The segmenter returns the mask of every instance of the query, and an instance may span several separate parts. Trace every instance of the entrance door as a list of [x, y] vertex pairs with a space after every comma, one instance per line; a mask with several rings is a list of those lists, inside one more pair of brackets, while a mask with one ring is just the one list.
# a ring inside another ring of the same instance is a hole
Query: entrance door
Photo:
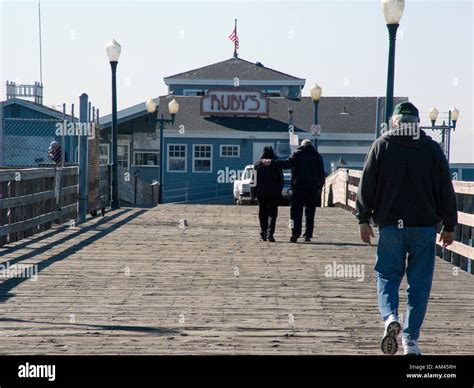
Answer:
[[257, 161], [260, 157], [265, 146], [273, 146], [271, 147], [275, 148], [275, 146], [273, 142], [254, 142], [253, 145], [253, 162]]

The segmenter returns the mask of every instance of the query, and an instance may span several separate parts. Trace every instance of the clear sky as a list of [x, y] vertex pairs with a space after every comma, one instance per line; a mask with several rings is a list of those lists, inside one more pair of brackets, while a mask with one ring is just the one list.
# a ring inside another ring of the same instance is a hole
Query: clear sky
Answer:
[[[46, 105], [78, 104], [78, 96], [85, 91], [104, 116], [111, 112], [110, 69], [104, 46], [113, 37], [123, 46], [118, 69], [118, 105], [121, 109], [167, 92], [163, 77], [230, 58], [234, 47], [228, 38], [237, 17], [240, 43], [239, 57], [252, 61], [260, 61], [266, 66], [306, 79], [303, 95], [308, 95], [310, 86], [316, 82], [321, 85], [325, 96], [381, 96], [385, 95], [387, 64], [388, 36], [379, 0], [363, 1], [221, 1], [217, 2], [203, 1], [56, 1], [42, 0], [41, 5], [43, 41], [43, 80]], [[409, 97], [419, 108], [424, 116], [433, 105], [442, 113], [455, 106], [460, 110], [460, 119], [452, 140], [452, 162], [474, 162], [474, 111], [473, 43], [474, 1], [407, 1], [397, 43], [395, 95]], [[0, 98], [5, 99], [5, 80], [29, 83], [39, 80], [38, 1], [0, 1], [0, 54]]]

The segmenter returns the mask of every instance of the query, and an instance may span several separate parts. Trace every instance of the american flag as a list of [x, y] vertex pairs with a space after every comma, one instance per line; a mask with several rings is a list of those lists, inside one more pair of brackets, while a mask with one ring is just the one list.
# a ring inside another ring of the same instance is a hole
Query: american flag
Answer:
[[229, 36], [229, 38], [234, 44], [236, 49], [240, 48], [239, 47], [239, 41], [238, 36], [236, 30], [236, 26], [233, 31]]

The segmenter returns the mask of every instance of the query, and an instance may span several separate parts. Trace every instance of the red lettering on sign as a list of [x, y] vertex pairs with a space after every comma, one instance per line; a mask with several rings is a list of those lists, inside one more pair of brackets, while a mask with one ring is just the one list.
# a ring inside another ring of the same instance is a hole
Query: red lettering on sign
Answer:
[[256, 103], [256, 107], [254, 108], [249, 108], [249, 111], [258, 111], [260, 107], [260, 102], [257, 98], [256, 96], [250, 96], [249, 98]]
[[245, 111], [245, 105], [248, 99], [248, 96], [242, 97], [244, 96], [239, 95], [239, 97], [238, 97], [240, 101], [241, 105], [241, 107], [242, 111]]
[[230, 99], [231, 110], [235, 111], [240, 109], [240, 110], [242, 109], [240, 105], [238, 97], [236, 95], [232, 95], [231, 94]]
[[220, 104], [219, 100], [216, 95], [212, 94], [214, 95], [209, 96], [211, 97], [211, 110], [215, 110], [214, 107], [214, 103], [218, 104], [217, 105], [217, 110], [220, 110], [221, 105]]

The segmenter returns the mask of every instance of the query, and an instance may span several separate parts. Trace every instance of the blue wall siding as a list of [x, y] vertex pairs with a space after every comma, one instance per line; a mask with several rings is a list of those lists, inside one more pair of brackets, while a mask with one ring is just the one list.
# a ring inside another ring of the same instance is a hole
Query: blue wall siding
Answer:
[[[231, 170], [243, 170], [247, 164], [251, 164], [253, 147], [251, 141], [240, 139], [185, 138], [181, 137], [174, 138], [165, 138], [166, 149], [164, 185], [164, 198], [165, 202], [181, 200], [211, 202], [215, 203], [216, 198], [220, 201], [225, 200], [225, 203], [232, 203], [232, 187], [233, 187]], [[185, 173], [179, 172], [168, 172], [167, 169], [168, 144], [186, 144], [186, 156], [187, 170]], [[193, 172], [193, 146], [198, 144], [207, 145], [212, 145], [212, 168], [211, 172]], [[220, 144], [236, 145], [240, 145], [240, 157], [220, 157]]]
[[474, 181], [474, 166], [472, 167], [451, 167], [450, 169], [451, 175], [453, 180], [472, 181]]

